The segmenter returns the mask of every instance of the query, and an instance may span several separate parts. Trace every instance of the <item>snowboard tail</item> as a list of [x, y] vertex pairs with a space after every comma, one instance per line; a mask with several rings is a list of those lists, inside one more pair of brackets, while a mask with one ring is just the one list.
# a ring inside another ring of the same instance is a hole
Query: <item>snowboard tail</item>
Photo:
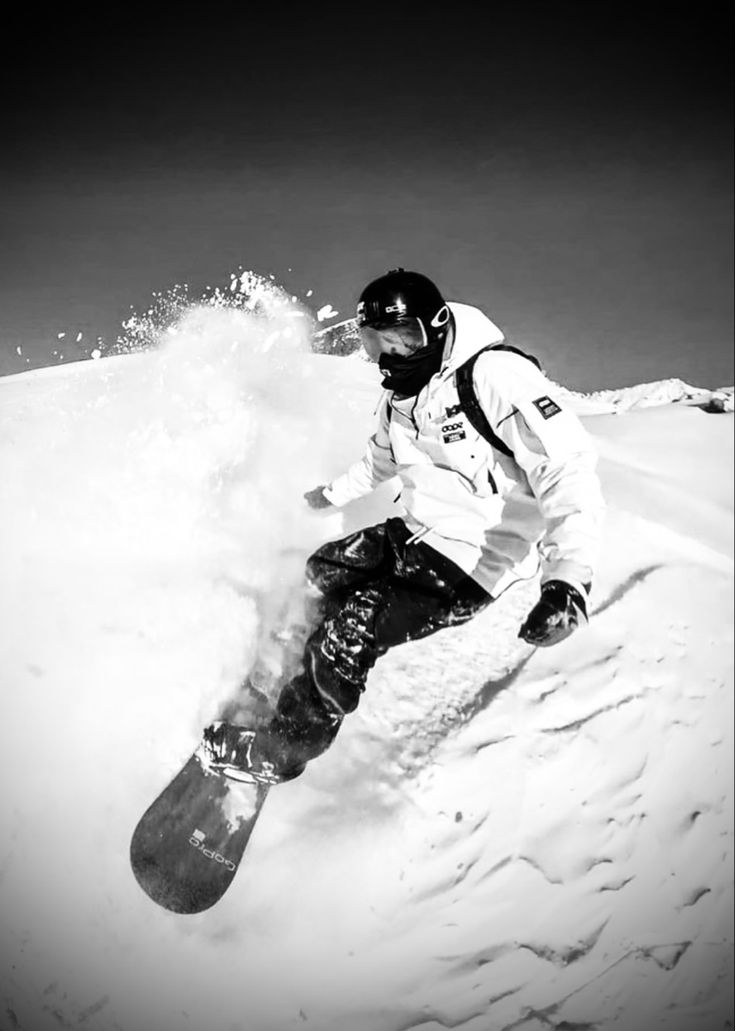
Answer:
[[197, 914], [213, 906], [225, 893], [235, 876], [269, 790], [269, 784], [248, 780], [235, 780], [206, 766], [198, 749], [143, 815], [133, 834], [130, 850], [130, 861], [136, 880], [150, 898], [164, 908], [179, 914]]

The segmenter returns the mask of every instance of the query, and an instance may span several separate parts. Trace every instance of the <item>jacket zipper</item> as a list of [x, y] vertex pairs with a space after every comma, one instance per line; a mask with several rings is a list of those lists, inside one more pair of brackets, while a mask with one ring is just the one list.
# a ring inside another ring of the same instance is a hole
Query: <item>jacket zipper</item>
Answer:
[[416, 432], [416, 439], [418, 440], [420, 433], [418, 425], [415, 418], [415, 412], [418, 402], [418, 395], [417, 395], [411, 409], [410, 417]]

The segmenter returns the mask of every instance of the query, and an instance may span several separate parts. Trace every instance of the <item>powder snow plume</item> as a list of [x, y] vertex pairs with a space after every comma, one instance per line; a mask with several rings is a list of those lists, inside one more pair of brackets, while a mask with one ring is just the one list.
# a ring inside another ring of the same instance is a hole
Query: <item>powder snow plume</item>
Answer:
[[[212, 717], [243, 680], [275, 623], [282, 624], [288, 609], [298, 608], [305, 556], [334, 529], [335, 519], [304, 518], [303, 492], [337, 470], [324, 467], [332, 451], [318, 448], [333, 435], [321, 396], [334, 388], [319, 376], [321, 358], [310, 354], [306, 324], [297, 307], [280, 304], [256, 311], [230, 306], [190, 306], [160, 332], [158, 345], [127, 356], [36, 373], [44, 400], [28, 412], [21, 399], [7, 423], [11, 435], [22, 431], [4, 466], [3, 509], [6, 514], [1, 560], [10, 580], [24, 586], [8, 604], [24, 613], [29, 632], [41, 651], [62, 632], [58, 625], [48, 625], [34, 598], [40, 588], [80, 628], [109, 627], [112, 644], [122, 644], [128, 635], [140, 634], [177, 655], [176, 641], [190, 632], [202, 643], [195, 665], [179, 671], [176, 705], [191, 691], [193, 727]], [[31, 719], [38, 721], [39, 748], [54, 731], [47, 699], [36, 708], [30, 699]], [[79, 400], [76, 379], [100, 373], [100, 386]], [[133, 603], [127, 589], [143, 569], [145, 573]], [[29, 485], [43, 481], [46, 487], [39, 496]], [[11, 742], [7, 762], [20, 758]]]

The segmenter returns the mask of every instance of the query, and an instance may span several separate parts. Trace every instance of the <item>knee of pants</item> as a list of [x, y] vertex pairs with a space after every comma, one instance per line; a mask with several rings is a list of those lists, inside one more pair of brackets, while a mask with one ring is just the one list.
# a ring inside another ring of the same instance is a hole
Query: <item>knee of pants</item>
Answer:
[[306, 565], [306, 576], [309, 583], [323, 593], [328, 594], [350, 588], [357, 583], [363, 582], [375, 575], [383, 560], [384, 550], [385, 530], [383, 524], [366, 528], [341, 539], [325, 543], [308, 558]]
[[341, 716], [354, 711], [365, 688], [367, 677], [378, 656], [378, 650], [370, 626], [356, 618], [346, 605], [342, 610], [326, 620], [312, 636], [307, 644], [306, 654], [307, 666], [315, 688], [321, 697], [326, 709]]
[[324, 589], [322, 585], [326, 581], [325, 570], [325, 564], [318, 550], [306, 560], [305, 573], [306, 580], [310, 587], [314, 588], [321, 593]]
[[307, 648], [307, 667], [316, 692], [324, 709], [330, 714], [340, 718], [356, 709], [360, 696], [364, 689], [367, 673], [359, 662], [353, 661], [339, 648], [335, 648], [330, 640], [317, 635], [313, 638]]

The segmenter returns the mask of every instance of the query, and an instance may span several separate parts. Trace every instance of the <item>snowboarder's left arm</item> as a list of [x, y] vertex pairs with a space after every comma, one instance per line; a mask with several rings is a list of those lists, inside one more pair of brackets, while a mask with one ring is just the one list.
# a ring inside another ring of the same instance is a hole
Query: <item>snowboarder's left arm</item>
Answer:
[[[542, 571], [542, 586], [558, 582], [568, 585], [585, 600], [592, 580], [600, 545], [605, 506], [596, 470], [597, 456], [592, 441], [576, 415], [555, 394], [555, 386], [528, 360], [512, 353], [491, 353], [479, 357], [475, 367], [475, 390], [490, 424], [525, 474], [545, 522], [545, 531], [539, 543]], [[574, 603], [552, 591], [551, 595], [562, 606]]]

